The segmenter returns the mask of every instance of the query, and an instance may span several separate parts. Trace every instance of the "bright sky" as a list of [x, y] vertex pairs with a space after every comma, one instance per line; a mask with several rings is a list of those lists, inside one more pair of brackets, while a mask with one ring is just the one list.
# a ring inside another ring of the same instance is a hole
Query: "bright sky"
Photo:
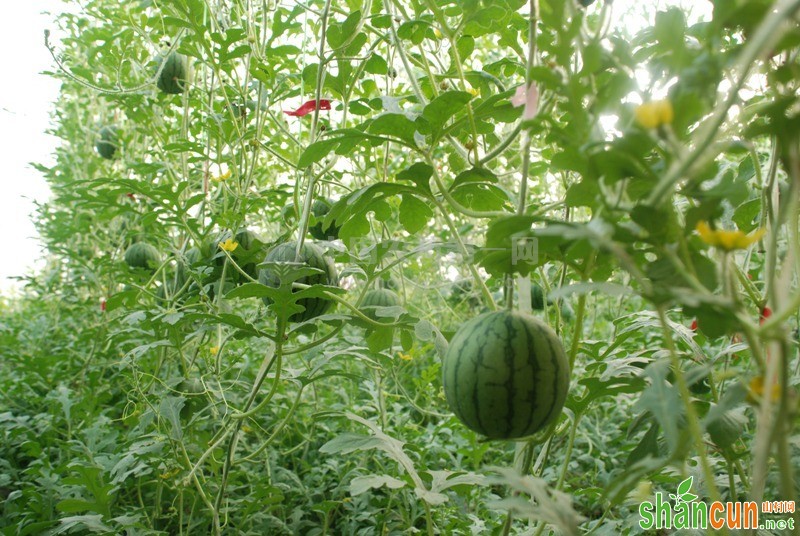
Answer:
[[[58, 81], [38, 73], [52, 69], [52, 59], [44, 46], [43, 33], [45, 28], [53, 29], [52, 16], [42, 12], [58, 13], [66, 9], [61, 0], [31, 0], [4, 5], [5, 15], [0, 21], [0, 72], [6, 73], [5, 83], [0, 85], [0, 160], [3, 166], [3, 193], [0, 197], [0, 234], [3, 238], [3, 254], [0, 258], [0, 292], [5, 293], [19, 286], [13, 278], [43, 265], [41, 248], [31, 218], [35, 210], [33, 200], [45, 201], [49, 194], [45, 179], [28, 164], [34, 162], [50, 165], [57, 140], [45, 133], [50, 124], [50, 115], [59, 87]], [[670, 5], [681, 5], [690, 10], [690, 23], [700, 18], [710, 18], [711, 3], [706, 1], [686, 0], [662, 0], [646, 2], [635, 0], [614, 0], [614, 23], [631, 31], [642, 24], [641, 15], [647, 14], [648, 22], [653, 23], [655, 12]], [[621, 17], [626, 12], [635, 16]]]
[[51, 17], [39, 14], [44, 10], [61, 11], [61, 2], [57, 0], [35, 0], [23, 2], [12, 2], [4, 6], [6, 13], [0, 20], [0, 71], [5, 73], [4, 83], [0, 85], [0, 161], [3, 167], [2, 177], [3, 193], [0, 197], [0, 236], [4, 237], [3, 253], [0, 257], [0, 293], [18, 285], [10, 278], [30, 271], [41, 257], [41, 250], [31, 218], [35, 209], [32, 199], [46, 200], [49, 192], [43, 177], [30, 166], [29, 161], [50, 164], [57, 140], [44, 132], [49, 127], [52, 103], [57, 97], [59, 84], [56, 80], [37, 74], [51, 68], [51, 58], [43, 43], [43, 30], [51, 25]]

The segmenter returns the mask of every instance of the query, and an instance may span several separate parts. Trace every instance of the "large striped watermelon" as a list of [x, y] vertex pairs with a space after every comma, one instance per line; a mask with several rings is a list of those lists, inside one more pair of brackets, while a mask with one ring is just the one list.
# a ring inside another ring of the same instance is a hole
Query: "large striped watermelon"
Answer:
[[[296, 261], [302, 264], [322, 270], [322, 272], [299, 278], [295, 282], [307, 285], [336, 285], [338, 279], [333, 262], [320, 247], [312, 243], [304, 242], [299, 256], [296, 260], [297, 242], [287, 242], [272, 248], [267, 254], [264, 260], [265, 263], [292, 263]], [[301, 322], [309, 320], [321, 315], [328, 311], [334, 302], [328, 299], [315, 297], [299, 299], [296, 303], [306, 309], [289, 317], [289, 322]], [[280, 276], [276, 267], [266, 266], [259, 271], [259, 282], [267, 286], [276, 287], [280, 286]], [[263, 299], [268, 306], [271, 302], [268, 298]]]
[[530, 435], [540, 430], [559, 416], [566, 399], [570, 378], [569, 365], [561, 342], [551, 328], [540, 320], [530, 315], [511, 311], [488, 312], [470, 320], [460, 328], [451, 341], [443, 363], [443, 382], [447, 402], [458, 418], [469, 428], [492, 439], [512, 439]]
[[401, 302], [399, 296], [393, 291], [386, 289], [376, 289], [368, 291], [365, 295], [361, 305], [361, 310], [365, 316], [376, 322], [388, 323], [392, 323], [392, 318], [388, 317], [378, 317], [375, 310], [379, 307], [387, 307], [400, 305]]

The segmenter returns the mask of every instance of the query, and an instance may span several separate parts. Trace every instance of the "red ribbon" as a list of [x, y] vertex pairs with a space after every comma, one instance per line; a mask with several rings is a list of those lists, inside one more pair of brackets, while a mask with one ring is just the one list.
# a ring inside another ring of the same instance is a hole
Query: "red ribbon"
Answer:
[[289, 116], [300, 117], [304, 116], [312, 112], [316, 109], [323, 110], [331, 110], [331, 102], [326, 99], [320, 99], [317, 107], [317, 100], [310, 100], [301, 105], [300, 107], [293, 111], [288, 111], [284, 110], [284, 113]]

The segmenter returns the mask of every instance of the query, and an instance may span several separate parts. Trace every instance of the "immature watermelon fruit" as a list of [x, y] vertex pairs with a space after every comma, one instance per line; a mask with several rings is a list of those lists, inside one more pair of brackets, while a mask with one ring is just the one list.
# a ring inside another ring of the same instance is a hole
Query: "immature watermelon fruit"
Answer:
[[706, 429], [710, 436], [713, 443], [724, 450], [734, 444], [745, 431], [748, 421], [745, 415], [741, 412], [729, 410], [719, 415], [713, 420], [706, 423]]
[[132, 268], [148, 269], [154, 271], [161, 262], [160, 255], [157, 249], [153, 246], [145, 242], [136, 242], [129, 246], [124, 255], [125, 262]]
[[296, 220], [295, 204], [290, 202], [285, 205], [281, 211], [281, 216], [284, 221], [288, 226], [292, 226]]
[[118, 134], [118, 127], [114, 125], [104, 126], [100, 131], [100, 136], [98, 141], [96, 142], [95, 147], [100, 156], [106, 159], [112, 159], [114, 156], [119, 145]]
[[186, 251], [185, 256], [186, 263], [190, 266], [194, 266], [199, 264], [203, 260], [203, 256], [201, 250], [197, 247], [193, 247]]
[[530, 315], [512, 311], [488, 312], [472, 319], [460, 328], [451, 341], [443, 362], [443, 382], [447, 402], [458, 418], [469, 428], [492, 439], [512, 439], [530, 435], [542, 429], [558, 417], [566, 400], [570, 378], [569, 365], [561, 342], [553, 330], [540, 320]]
[[326, 199], [317, 199], [312, 204], [311, 211], [317, 221], [315, 225], [309, 228], [310, 235], [319, 240], [335, 240], [338, 236], [340, 228], [336, 227], [334, 223], [329, 224], [328, 226], [323, 228], [323, 220], [325, 216], [330, 210], [331, 206], [331, 202]]
[[[299, 278], [295, 282], [307, 285], [314, 285], [319, 284], [332, 286], [337, 284], [337, 275], [332, 260], [326, 256], [321, 248], [312, 243], [304, 242], [297, 261], [311, 267], [319, 269], [323, 272]], [[333, 301], [323, 298], [302, 298], [296, 303], [306, 309], [289, 317], [289, 322], [302, 322], [312, 319], [325, 313], [332, 307]], [[271, 263], [294, 263], [297, 246], [297, 242], [288, 242], [279, 245], [270, 250], [265, 257], [264, 262]], [[274, 267], [267, 266], [259, 271], [259, 282], [268, 286], [277, 287], [281, 284], [278, 270]], [[269, 305], [272, 301], [264, 297], [265, 304]]]
[[[332, 223], [328, 226], [323, 228], [323, 220], [325, 216], [330, 210], [331, 206], [331, 202], [326, 199], [317, 199], [312, 203], [311, 212], [316, 220], [315, 224], [309, 227], [308, 231], [314, 239], [323, 240], [335, 240], [338, 236], [340, 229]], [[288, 226], [294, 225], [296, 218], [294, 203], [289, 203], [281, 211], [282, 217]], [[299, 212], [302, 213], [302, 205]]]
[[206, 396], [207, 392], [202, 382], [199, 378], [190, 378], [182, 380], [175, 389], [179, 395], [185, 397], [185, 402], [180, 411], [180, 417], [184, 419], [190, 419], [194, 414], [203, 409], [207, 404], [207, 400]]
[[544, 293], [542, 287], [536, 284], [531, 284], [531, 306], [532, 310], [540, 310], [544, 309], [545, 303]]
[[[236, 234], [234, 239], [240, 245], [234, 250], [233, 255], [239, 265], [251, 278], [258, 279], [258, 262], [260, 262], [263, 255], [263, 249], [264, 243], [260, 237], [255, 233], [247, 229], [241, 229]], [[240, 279], [245, 280], [242, 276]]]
[[161, 55], [158, 59], [157, 69], [160, 68], [162, 63], [165, 64], [157, 80], [157, 87], [162, 91], [168, 94], [180, 94], [184, 92], [186, 88], [186, 57], [173, 51], [165, 57]]
[[377, 281], [379, 288], [387, 289], [392, 290], [397, 290], [400, 286], [399, 282], [394, 276], [390, 275], [384, 275]]
[[192, 247], [186, 251], [185, 254], [177, 259], [176, 272], [176, 284], [183, 285], [189, 277], [189, 268], [197, 268], [206, 262], [203, 258], [200, 249], [196, 247]]
[[[227, 256], [222, 253], [219, 244], [232, 238], [238, 245], [230, 254], [237, 263], [251, 278], [258, 279], [258, 269], [257, 265], [263, 258], [263, 240], [255, 233], [243, 227], [234, 235], [229, 231], [224, 231], [217, 235], [205, 246], [209, 253], [214, 259], [214, 264], [218, 267], [223, 267]], [[247, 281], [238, 271], [231, 266], [228, 271], [229, 276], [235, 280]]]
[[158, 302], [167, 302], [167, 291], [169, 291], [169, 297], [171, 298], [176, 290], [171, 282], [168, 283], [160, 285], [157, 289], [155, 293], [156, 298]]
[[401, 301], [398, 295], [393, 291], [386, 289], [369, 290], [365, 295], [361, 305], [361, 309], [362, 313], [373, 321], [387, 323], [392, 323], [392, 318], [388, 317], [380, 317], [376, 315], [376, 307], [387, 307], [400, 305]]

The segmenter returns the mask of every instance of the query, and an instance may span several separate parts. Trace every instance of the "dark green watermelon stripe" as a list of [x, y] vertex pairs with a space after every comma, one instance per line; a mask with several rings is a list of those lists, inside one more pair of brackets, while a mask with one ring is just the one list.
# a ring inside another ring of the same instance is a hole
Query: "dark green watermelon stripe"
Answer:
[[[556, 382], [559, 369], [558, 356], [557, 352], [561, 350], [554, 347], [552, 337], [548, 337], [548, 334], [541, 330], [538, 332], [547, 345], [550, 365], [550, 369], [553, 374], [553, 378], [542, 378], [543, 381], [547, 381], [548, 379], [552, 382], [550, 386], [554, 393], [558, 393]], [[556, 408], [557, 395], [550, 398], [550, 406], [547, 410], [547, 412], [542, 420], [542, 423], [549, 422]], [[546, 388], [549, 386], [544, 386], [542, 387]]]
[[[519, 331], [515, 325], [515, 319], [512, 315], [503, 316], [505, 326], [505, 346], [504, 348], [506, 367], [509, 377], [505, 384], [506, 400], [508, 411], [507, 418], [505, 422], [505, 435], [510, 436], [515, 429], [517, 414], [515, 410], [515, 397], [517, 393], [517, 389], [515, 384], [516, 354], [513, 343], [518, 335]], [[525, 333], [526, 338], [529, 335]], [[524, 410], [528, 408], [520, 408]]]
[[[527, 374], [529, 368], [533, 387], [533, 393], [529, 390], [525, 394], [527, 414], [527, 418], [520, 422], [520, 426], [514, 429], [513, 432], [516, 436], [522, 434], [527, 430], [539, 427], [535, 417], [537, 406], [536, 394], [539, 390], [536, 382], [541, 375], [540, 366], [539, 368], [536, 352], [537, 345], [535, 335], [528, 329], [522, 328], [524, 334], [525, 340], [524, 356], [526, 356], [526, 365], [523, 372]], [[521, 377], [520, 381], [524, 380]]]

